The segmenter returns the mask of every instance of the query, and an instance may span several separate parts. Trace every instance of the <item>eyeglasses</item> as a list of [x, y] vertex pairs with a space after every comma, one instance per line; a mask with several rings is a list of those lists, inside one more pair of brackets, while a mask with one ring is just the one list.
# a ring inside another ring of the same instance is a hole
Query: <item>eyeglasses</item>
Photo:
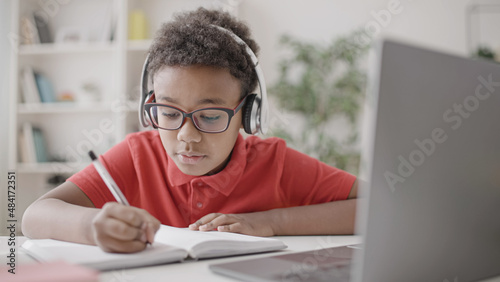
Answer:
[[[244, 104], [247, 98], [246, 96], [234, 109], [218, 107], [212, 107], [199, 109], [188, 113], [176, 107], [158, 103], [145, 103], [145, 109], [154, 125], [160, 129], [169, 130], [176, 130], [182, 127], [186, 120], [186, 118], [190, 118], [197, 129], [202, 132], [209, 133], [220, 133], [226, 131], [233, 116], [237, 114]], [[154, 99], [148, 99], [152, 101]]]

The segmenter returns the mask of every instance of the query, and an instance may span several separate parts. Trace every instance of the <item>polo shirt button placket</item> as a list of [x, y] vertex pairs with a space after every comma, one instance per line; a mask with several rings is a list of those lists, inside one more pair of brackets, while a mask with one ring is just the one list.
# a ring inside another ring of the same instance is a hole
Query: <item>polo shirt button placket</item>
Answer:
[[[199, 209], [203, 208], [203, 204], [202, 202], [198, 200], [196, 204], [196, 205]], [[205, 184], [201, 181], [200, 181], [196, 183], [196, 187], [197, 186], [200, 188], [205, 186]]]

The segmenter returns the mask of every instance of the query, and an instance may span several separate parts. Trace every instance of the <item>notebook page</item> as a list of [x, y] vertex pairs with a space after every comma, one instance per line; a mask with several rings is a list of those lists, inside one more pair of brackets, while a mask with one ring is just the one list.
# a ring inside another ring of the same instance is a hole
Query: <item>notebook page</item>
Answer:
[[286, 248], [286, 245], [280, 240], [269, 238], [252, 236], [228, 232], [208, 231], [194, 231], [187, 228], [179, 228], [162, 225], [156, 235], [155, 241], [170, 245], [176, 246], [187, 250], [192, 258], [202, 258], [224, 256], [249, 253], [268, 251]]
[[73, 243], [48, 239], [39, 239], [35, 240], [28, 240], [22, 246], [23, 250], [38, 261], [54, 261], [63, 260], [67, 262], [83, 265], [100, 270], [104, 270], [135, 267], [149, 265], [166, 263], [183, 260], [188, 255], [185, 250], [159, 243], [155, 243], [144, 250], [140, 252], [127, 254], [119, 253], [111, 253], [105, 252], [97, 246]]

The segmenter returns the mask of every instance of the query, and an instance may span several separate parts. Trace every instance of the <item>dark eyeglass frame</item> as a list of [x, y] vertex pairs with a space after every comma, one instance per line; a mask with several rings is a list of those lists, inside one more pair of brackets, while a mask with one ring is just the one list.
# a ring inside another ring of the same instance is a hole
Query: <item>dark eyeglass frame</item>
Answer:
[[[171, 130], [171, 131], [180, 129], [185, 123], [187, 118], [190, 118], [195, 127], [201, 132], [208, 133], [221, 133], [227, 130], [230, 124], [232, 117], [237, 114], [239, 110], [243, 107], [248, 96], [245, 96], [240, 102], [234, 109], [221, 107], [211, 107], [198, 109], [188, 113], [179, 108], [169, 105], [155, 102], [156, 100], [155, 95], [153, 91], [151, 91], [151, 96], [148, 100], [144, 105], [145, 110], [151, 122], [158, 128], [165, 130]], [[200, 111], [204, 111], [205, 110], [220, 110], [226, 112], [228, 115], [228, 120], [226, 125], [224, 129], [217, 131], [208, 131], [201, 129], [193, 118], [193, 114]], [[166, 128], [159, 126], [152, 116], [151, 112], [152, 106], [158, 106], [171, 108], [181, 112], [183, 116], [181, 124], [176, 128]]]

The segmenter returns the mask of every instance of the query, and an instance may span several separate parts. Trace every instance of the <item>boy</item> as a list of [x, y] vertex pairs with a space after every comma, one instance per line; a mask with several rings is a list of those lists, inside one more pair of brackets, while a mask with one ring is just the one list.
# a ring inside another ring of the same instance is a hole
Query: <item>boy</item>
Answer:
[[283, 140], [276, 138], [261, 139], [252, 136], [245, 139], [239, 134], [242, 123], [242, 107], [257, 84], [257, 77], [253, 65], [244, 48], [217, 26], [229, 30], [242, 39], [255, 53], [259, 47], [251, 38], [248, 27], [226, 13], [201, 9], [181, 15], [172, 22], [162, 26], [150, 49], [149, 74], [153, 80], [154, 102], [146, 105], [151, 120], [159, 130], [134, 133], [104, 154], [101, 160], [133, 207], [117, 204], [92, 164], [71, 177], [63, 184], [43, 196], [28, 208], [23, 217], [23, 233], [30, 238], [49, 238], [97, 245], [107, 252], [135, 252], [144, 249], [148, 242], [152, 242], [160, 224], [182, 227], [203, 231], [214, 230], [261, 236], [321, 234], [353, 234], [357, 189], [356, 178], [348, 173], [331, 167], [287, 147]]

